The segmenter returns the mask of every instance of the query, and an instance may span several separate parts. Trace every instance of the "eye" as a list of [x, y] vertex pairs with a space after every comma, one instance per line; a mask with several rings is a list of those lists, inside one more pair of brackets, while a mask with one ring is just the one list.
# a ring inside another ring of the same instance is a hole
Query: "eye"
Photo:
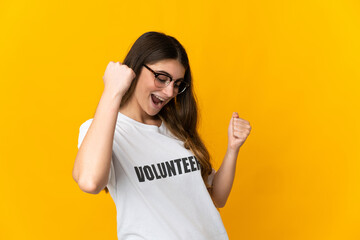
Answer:
[[183, 84], [183, 81], [176, 81], [174, 85], [174, 86], [178, 88], [179, 87]]
[[170, 78], [167, 76], [162, 74], [158, 74], [157, 79], [163, 82], [165, 82]]

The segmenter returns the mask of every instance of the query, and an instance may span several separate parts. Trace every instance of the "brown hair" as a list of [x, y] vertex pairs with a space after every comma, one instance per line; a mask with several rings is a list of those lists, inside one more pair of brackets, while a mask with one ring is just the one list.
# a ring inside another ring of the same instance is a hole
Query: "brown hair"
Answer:
[[[184, 142], [184, 147], [191, 150], [198, 160], [201, 166], [201, 174], [208, 191], [211, 192], [211, 186], [206, 185], [208, 176], [212, 171], [212, 166], [209, 153], [201, 139], [197, 131], [198, 119], [198, 115], [196, 98], [194, 93], [190, 66], [187, 54], [184, 48], [174, 37], [158, 32], [146, 32], [137, 39], [124, 59], [123, 63], [129, 67], [135, 72], [136, 76], [133, 80], [128, 90], [123, 97], [120, 106], [121, 107], [129, 100], [135, 89], [143, 64], [149, 64], [166, 59], [177, 59], [186, 69], [184, 79], [190, 86], [186, 90], [169, 101], [160, 111], [158, 115], [174, 136]], [[105, 191], [107, 194], [108, 190], [105, 186]]]

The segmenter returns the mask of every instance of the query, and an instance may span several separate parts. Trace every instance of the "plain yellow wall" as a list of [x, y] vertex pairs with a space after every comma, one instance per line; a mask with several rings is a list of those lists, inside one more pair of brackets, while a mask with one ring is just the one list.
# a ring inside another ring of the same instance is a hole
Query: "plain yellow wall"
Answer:
[[213, 158], [214, 167], [218, 169], [226, 150], [228, 124], [233, 110], [251, 123], [252, 131], [240, 151], [233, 188], [226, 206], [220, 212], [230, 239], [259, 240], [334, 240], [360, 240], [360, 207], [359, 100], [360, 60], [360, 5], [358, 1], [321, 1], [317, 0], [289, 1], [54, 1], [17, 1], [3, 0], [0, 4], [0, 73], [1, 80], [0, 191], [0, 239], [116, 239], [116, 209], [111, 197], [103, 191], [96, 196], [82, 192], [72, 178], [72, 169], [76, 154], [80, 124], [92, 117], [103, 90], [102, 76], [109, 61], [122, 61], [133, 42], [144, 32], [154, 30], [175, 36], [185, 47], [189, 55], [200, 112], [200, 132]]

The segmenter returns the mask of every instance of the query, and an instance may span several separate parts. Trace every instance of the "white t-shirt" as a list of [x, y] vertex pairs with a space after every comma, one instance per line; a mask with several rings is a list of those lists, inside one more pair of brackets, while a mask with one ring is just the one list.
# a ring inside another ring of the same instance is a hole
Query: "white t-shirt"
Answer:
[[[136, 240], [140, 239], [153, 240], [171, 240], [175, 239], [192, 240], [227, 240], [228, 236], [220, 215], [211, 198], [201, 177], [200, 164], [192, 152], [184, 147], [182, 142], [173, 136], [163, 123], [160, 127], [141, 123], [119, 112], [118, 114], [113, 142], [113, 148], [110, 171], [107, 187], [115, 203], [117, 212], [117, 231], [118, 239], [125, 240]], [[79, 148], [93, 119], [89, 119], [81, 125], [78, 142]], [[208, 182], [210, 185], [215, 173], [214, 168]]]

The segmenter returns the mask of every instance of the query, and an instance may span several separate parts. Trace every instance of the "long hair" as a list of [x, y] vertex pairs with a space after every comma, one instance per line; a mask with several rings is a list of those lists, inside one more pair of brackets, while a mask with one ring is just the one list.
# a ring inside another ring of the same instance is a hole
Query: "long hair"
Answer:
[[[174, 59], [179, 61], [185, 68], [185, 72], [184, 81], [188, 82], [190, 85], [186, 90], [169, 101], [160, 111], [158, 115], [172, 134], [180, 140], [184, 142], [184, 147], [192, 151], [201, 165], [201, 175], [210, 194], [212, 187], [207, 185], [207, 179], [212, 170], [212, 166], [209, 153], [201, 139], [197, 131], [198, 119], [198, 115], [196, 98], [193, 89], [193, 84], [189, 62], [187, 54], [184, 48], [174, 37], [158, 32], [151, 32], [146, 32], [137, 39], [124, 59], [123, 63], [129, 67], [135, 72], [136, 76], [133, 80], [129, 88], [122, 98], [120, 107], [126, 104], [134, 92], [143, 64], [149, 64], [166, 59]], [[108, 190], [105, 186], [105, 191], [107, 194]]]

